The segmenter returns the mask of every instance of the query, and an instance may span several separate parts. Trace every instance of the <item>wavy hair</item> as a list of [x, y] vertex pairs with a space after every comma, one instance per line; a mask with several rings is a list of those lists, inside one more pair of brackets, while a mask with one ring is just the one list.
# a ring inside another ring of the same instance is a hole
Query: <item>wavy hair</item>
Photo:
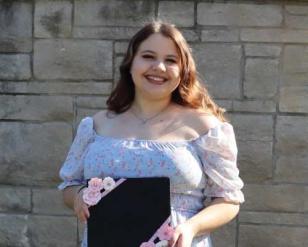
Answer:
[[157, 21], [155, 21], [146, 25], [133, 36], [130, 40], [126, 54], [120, 66], [120, 78], [107, 101], [107, 109], [118, 114], [127, 111], [132, 105], [135, 95], [135, 87], [130, 72], [131, 66], [134, 58], [141, 43], [154, 33], [159, 33], [173, 41], [179, 54], [181, 63], [180, 82], [178, 87], [173, 91], [171, 99], [174, 103], [184, 106], [196, 109], [201, 109], [212, 114], [222, 121], [226, 121], [224, 114], [225, 110], [221, 108], [213, 101], [204, 85], [200, 81], [197, 74], [196, 67], [191, 50], [187, 42], [179, 30], [173, 25]]

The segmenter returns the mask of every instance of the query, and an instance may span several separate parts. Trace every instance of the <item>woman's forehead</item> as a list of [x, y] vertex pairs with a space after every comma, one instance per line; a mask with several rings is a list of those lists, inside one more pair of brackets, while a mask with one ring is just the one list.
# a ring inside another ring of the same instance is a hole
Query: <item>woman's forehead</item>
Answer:
[[166, 37], [159, 33], [156, 33], [151, 35], [141, 43], [138, 50], [140, 51], [138, 52], [151, 51], [155, 53], [165, 53], [169, 55], [177, 56], [179, 55], [175, 44], [173, 40], [170, 38]]

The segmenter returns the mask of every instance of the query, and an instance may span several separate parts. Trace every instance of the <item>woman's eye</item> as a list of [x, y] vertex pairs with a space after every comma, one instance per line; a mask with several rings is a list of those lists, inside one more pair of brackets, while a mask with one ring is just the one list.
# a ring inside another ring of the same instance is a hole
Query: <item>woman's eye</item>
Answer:
[[151, 55], [143, 55], [142, 57], [146, 59], [152, 59], [155, 58]]
[[169, 63], [173, 63], [171, 64], [176, 63], [176, 60], [170, 59], [165, 60]]

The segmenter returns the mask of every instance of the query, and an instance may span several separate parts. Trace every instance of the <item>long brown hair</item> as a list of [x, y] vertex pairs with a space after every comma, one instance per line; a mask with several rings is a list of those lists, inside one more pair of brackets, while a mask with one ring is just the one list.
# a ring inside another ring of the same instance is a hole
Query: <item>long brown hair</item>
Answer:
[[201, 109], [214, 115], [222, 121], [226, 121], [223, 115], [224, 109], [217, 106], [210, 96], [206, 88], [200, 82], [200, 80], [197, 75], [196, 66], [189, 46], [185, 39], [179, 30], [173, 25], [156, 21], [154, 21], [146, 25], [133, 36], [129, 43], [126, 54], [120, 66], [120, 78], [116, 86], [107, 101], [108, 110], [117, 113], [121, 113], [127, 111], [132, 105], [135, 95], [134, 84], [130, 72], [131, 66], [134, 58], [141, 43], [154, 33], [159, 33], [173, 41], [176, 47], [180, 57], [182, 67], [180, 76], [181, 80], [178, 87], [173, 91], [171, 99], [174, 102], [180, 105], [196, 109]]

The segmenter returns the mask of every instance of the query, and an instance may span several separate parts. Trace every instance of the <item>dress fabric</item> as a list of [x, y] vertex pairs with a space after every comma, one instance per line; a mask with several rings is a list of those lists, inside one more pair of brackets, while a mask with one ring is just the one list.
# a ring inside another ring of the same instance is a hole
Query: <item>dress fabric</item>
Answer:
[[[92, 117], [85, 117], [79, 124], [76, 135], [68, 153], [67, 157], [60, 171], [60, 176], [63, 181], [58, 187], [61, 191], [68, 186], [85, 184], [87, 179], [94, 177], [104, 177], [109, 176], [115, 178], [144, 177], [169, 177], [171, 192], [171, 215], [172, 225], [175, 226], [186, 221], [205, 207], [204, 202], [206, 198], [217, 197], [223, 197], [227, 200], [241, 203], [245, 201], [242, 191], [243, 183], [239, 176], [239, 172], [236, 161], [237, 157], [237, 148], [233, 128], [229, 123], [221, 122], [204, 134], [193, 140], [173, 141], [146, 140], [118, 138], [98, 135], [95, 131]], [[192, 247], [213, 247], [209, 235], [202, 235], [193, 239]], [[87, 233], [85, 229], [82, 246], [87, 247]]]

